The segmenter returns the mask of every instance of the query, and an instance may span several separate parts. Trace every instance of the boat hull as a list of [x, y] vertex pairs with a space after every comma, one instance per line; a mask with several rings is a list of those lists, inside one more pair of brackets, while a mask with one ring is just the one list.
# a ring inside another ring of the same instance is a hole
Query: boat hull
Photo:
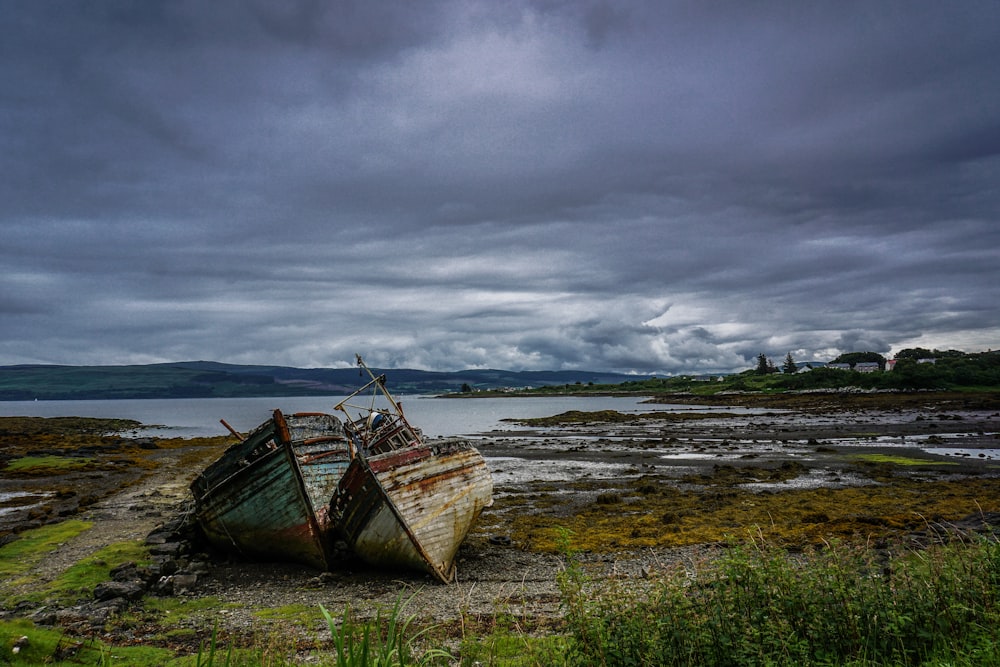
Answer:
[[328, 502], [349, 462], [349, 446], [338, 419], [329, 415], [310, 414], [285, 416], [275, 410], [274, 418], [262, 425], [241, 442], [229, 448], [192, 483], [191, 489], [196, 501], [195, 516], [206, 538], [217, 547], [261, 560], [291, 560], [321, 569], [329, 569], [333, 551], [333, 525], [328, 514]]
[[368, 457], [358, 456], [347, 469], [331, 505], [341, 534], [356, 555], [374, 566], [413, 569], [426, 572], [447, 584], [454, 579], [454, 557], [471, 526], [483, 509], [492, 503], [492, 477], [480, 453], [466, 441], [451, 439], [400, 449]]

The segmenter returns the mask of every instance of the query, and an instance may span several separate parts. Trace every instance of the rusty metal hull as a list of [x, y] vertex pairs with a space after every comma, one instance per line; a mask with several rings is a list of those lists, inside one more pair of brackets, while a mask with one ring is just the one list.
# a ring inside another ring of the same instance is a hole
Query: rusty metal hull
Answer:
[[492, 503], [492, 478], [483, 458], [471, 444], [464, 440], [450, 439], [403, 448], [371, 456], [357, 455], [344, 475], [331, 505], [338, 520], [339, 531], [357, 556], [375, 566], [400, 567], [425, 571], [446, 584], [454, 579], [453, 561], [458, 548], [481, 511]]
[[350, 449], [340, 421], [331, 415], [299, 414], [286, 417], [276, 410], [273, 418], [259, 427], [241, 442], [227, 449], [222, 456], [195, 479], [190, 488], [196, 500], [195, 517], [209, 541], [218, 547], [255, 558], [269, 560], [291, 560], [327, 570], [331, 559], [334, 527], [328, 515], [328, 503], [349, 463]]

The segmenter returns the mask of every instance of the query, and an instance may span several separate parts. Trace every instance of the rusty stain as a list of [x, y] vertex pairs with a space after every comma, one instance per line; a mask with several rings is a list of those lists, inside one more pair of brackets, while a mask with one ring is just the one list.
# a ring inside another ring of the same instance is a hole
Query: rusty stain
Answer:
[[[492, 503], [492, 478], [481, 454], [467, 440], [449, 439], [425, 443], [419, 430], [408, 424], [400, 405], [385, 388], [385, 375], [375, 376], [358, 356], [358, 364], [372, 380], [335, 407], [346, 419], [322, 413], [298, 413], [288, 416], [275, 409], [272, 418], [244, 437], [229, 427], [241, 439], [196, 478], [191, 488], [196, 500], [196, 516], [208, 539], [217, 545], [259, 558], [290, 559], [325, 569], [330, 564], [333, 540], [339, 533], [360, 558], [377, 565], [423, 570], [446, 584], [454, 579], [454, 556], [480, 512]], [[377, 396], [388, 402], [390, 409], [375, 408]], [[366, 396], [372, 400], [359, 404], [350, 402]]]
[[348, 446], [342, 423], [333, 415], [284, 415], [277, 409], [271, 419], [257, 428], [242, 441], [230, 447], [190, 485], [196, 502], [196, 517], [207, 538], [215, 545], [257, 558], [293, 560], [321, 568], [327, 567], [331, 550], [331, 527], [326, 505], [348, 463]]
[[[385, 388], [385, 376], [374, 376], [358, 356], [358, 365], [370, 374], [371, 382], [337, 406], [347, 417], [345, 425], [360, 446], [331, 503], [331, 513], [337, 515], [340, 532], [357, 555], [371, 564], [386, 566], [401, 566], [425, 571], [446, 584], [454, 579], [454, 555], [481, 511], [492, 503], [492, 478], [482, 456], [468, 441], [457, 439], [437, 441], [431, 445], [423, 443], [418, 431], [409, 424], [398, 404]], [[346, 408], [359, 406], [349, 403], [357, 394], [368, 389], [385, 397], [392, 409], [377, 411], [369, 407], [375, 404], [374, 400], [361, 407], [356, 417]]]

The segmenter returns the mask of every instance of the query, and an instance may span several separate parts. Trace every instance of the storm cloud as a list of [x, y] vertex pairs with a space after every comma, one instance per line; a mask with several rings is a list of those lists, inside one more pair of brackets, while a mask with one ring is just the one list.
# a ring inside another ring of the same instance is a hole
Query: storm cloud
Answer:
[[867, 350], [888, 354], [909, 346], [995, 350], [1000, 334], [1000, 9], [996, 2], [768, 3], [489, 1], [391, 2], [0, 2], [0, 315], [1, 363], [121, 364], [197, 359], [302, 366], [344, 366], [360, 351], [374, 365], [444, 370], [477, 367], [673, 373], [744, 370], [762, 353], [804, 361]]

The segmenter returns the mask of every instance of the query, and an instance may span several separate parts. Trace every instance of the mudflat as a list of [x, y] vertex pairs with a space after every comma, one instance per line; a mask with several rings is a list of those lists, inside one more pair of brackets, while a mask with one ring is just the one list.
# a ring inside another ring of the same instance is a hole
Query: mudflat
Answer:
[[[208, 550], [195, 539], [165, 550], [164, 526], [177, 525], [191, 504], [187, 484], [226, 444], [225, 439], [151, 441], [120, 434], [86, 434], [70, 425], [43, 436], [44, 427], [4, 422], [0, 431], [4, 533], [6, 542], [30, 533], [24, 529], [70, 519], [88, 522], [86, 530], [34, 556], [28, 568], [2, 585], [3, 617], [24, 617], [113, 642], [145, 643], [191, 649], [218, 623], [223, 637], [248, 639], [275, 631], [298, 639], [305, 651], [324, 626], [318, 606], [370, 616], [404, 598], [407, 614], [448, 627], [455, 636], [489, 625], [499, 612], [515, 617], [523, 629], [544, 631], [561, 621], [557, 576], [570, 549], [594, 576], [643, 579], [679, 563], [692, 569], [734, 540], [763, 540], [795, 550], [821, 548], [832, 541], [860, 541], [886, 548], [910, 548], [957, 534], [991, 530], [1000, 515], [1000, 394], [817, 394], [775, 396], [732, 395], [710, 399], [674, 395], [653, 400], [689, 405], [671, 413], [567, 413], [476, 436], [475, 444], [487, 458], [495, 483], [495, 503], [484, 512], [459, 552], [457, 583], [445, 587], [414, 573], [372, 571], [348, 559], [325, 574], [295, 564], [250, 562]], [[171, 556], [170, 576], [185, 574], [184, 586], [151, 588], [144, 597], [117, 604], [112, 614], [92, 614], [93, 592], [83, 590], [76, 599], [38, 597], [70, 568], [109, 545], [140, 542]], [[12, 464], [31, 455], [50, 464], [11, 470]]]

